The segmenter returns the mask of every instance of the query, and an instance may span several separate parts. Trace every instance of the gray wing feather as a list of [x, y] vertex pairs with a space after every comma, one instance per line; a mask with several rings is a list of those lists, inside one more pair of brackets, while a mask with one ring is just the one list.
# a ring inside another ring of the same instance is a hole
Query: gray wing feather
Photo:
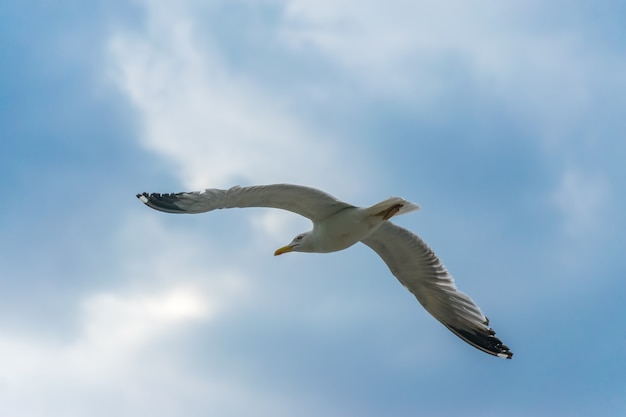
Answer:
[[301, 215], [315, 221], [325, 218], [341, 210], [352, 206], [324, 192], [314, 188], [287, 184], [268, 185], [244, 187], [236, 186], [229, 189], [207, 189], [202, 191], [165, 194], [154, 193], [150, 194], [144, 193], [136, 195], [140, 200], [150, 207], [157, 210], [172, 213], [201, 213], [217, 209], [253, 207], [267, 207], [287, 210]]
[[363, 242], [377, 253], [385, 262], [393, 274], [418, 300], [426, 310], [455, 334], [473, 346], [489, 354], [510, 359], [513, 354], [495, 335], [494, 331], [489, 326], [489, 321], [474, 302], [465, 294], [458, 290], [452, 277], [428, 245], [412, 232], [391, 223], [386, 222]]

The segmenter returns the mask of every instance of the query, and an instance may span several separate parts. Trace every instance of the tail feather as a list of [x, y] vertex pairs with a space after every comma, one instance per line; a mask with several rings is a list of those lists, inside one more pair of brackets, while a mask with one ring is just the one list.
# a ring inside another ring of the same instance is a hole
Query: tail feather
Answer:
[[420, 206], [417, 204], [409, 202], [399, 197], [392, 197], [375, 204], [367, 209], [375, 216], [382, 216], [386, 220], [394, 216], [408, 213], [414, 211], [419, 210]]

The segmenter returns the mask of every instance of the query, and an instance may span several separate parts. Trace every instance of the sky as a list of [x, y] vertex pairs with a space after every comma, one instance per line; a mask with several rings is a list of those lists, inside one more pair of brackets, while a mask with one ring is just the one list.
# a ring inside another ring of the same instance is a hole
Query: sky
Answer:
[[[180, 0], [92, 1], [0, 0], [0, 364], [0, 417], [269, 416], [622, 416], [626, 414], [626, 294], [624, 249], [626, 168], [626, 54], [625, 3], [620, 1], [360, 0]], [[149, 210], [134, 197], [139, 192], [173, 192], [271, 183], [296, 183], [320, 188], [352, 204], [367, 206], [394, 195], [421, 204], [421, 211], [397, 218], [396, 223], [417, 233], [433, 248], [464, 291], [481, 307], [499, 336], [515, 355], [511, 361], [489, 356], [464, 343], [425, 312], [370, 249], [360, 244], [338, 253], [271, 255], [311, 224], [293, 213], [266, 209], [225, 210], [199, 215], [172, 215]]]

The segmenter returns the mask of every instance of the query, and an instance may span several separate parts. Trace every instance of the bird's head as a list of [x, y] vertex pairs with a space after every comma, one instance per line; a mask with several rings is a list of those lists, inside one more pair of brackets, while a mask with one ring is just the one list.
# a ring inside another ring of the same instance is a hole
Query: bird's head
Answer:
[[297, 252], [313, 252], [313, 245], [312, 232], [306, 232], [298, 235], [287, 245], [280, 248], [275, 251], [274, 255], [277, 256], [285, 253], [294, 251]]

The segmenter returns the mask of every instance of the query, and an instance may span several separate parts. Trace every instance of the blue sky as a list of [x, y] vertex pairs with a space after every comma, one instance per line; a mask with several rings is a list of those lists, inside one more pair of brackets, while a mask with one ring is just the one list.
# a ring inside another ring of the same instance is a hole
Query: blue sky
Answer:
[[[623, 416], [626, 412], [626, 324], [623, 242], [626, 138], [626, 44], [623, 2], [456, 1], [302, 0], [222, 1], [46, 2], [0, 2], [0, 181], [3, 193], [0, 215], [0, 414], [25, 417], [86, 416], [413, 416], [417, 414], [440, 416]], [[367, 247], [359, 245], [337, 254], [292, 254], [274, 258], [274, 250], [308, 227], [308, 221], [290, 213], [259, 209], [221, 211], [199, 216], [168, 215], [148, 209], [133, 197], [139, 192], [168, 192], [277, 182], [299, 183], [321, 188], [356, 205], [369, 205], [395, 194], [422, 205], [421, 211], [396, 219], [428, 242], [516, 356], [508, 362], [470, 348], [429, 316]]]

